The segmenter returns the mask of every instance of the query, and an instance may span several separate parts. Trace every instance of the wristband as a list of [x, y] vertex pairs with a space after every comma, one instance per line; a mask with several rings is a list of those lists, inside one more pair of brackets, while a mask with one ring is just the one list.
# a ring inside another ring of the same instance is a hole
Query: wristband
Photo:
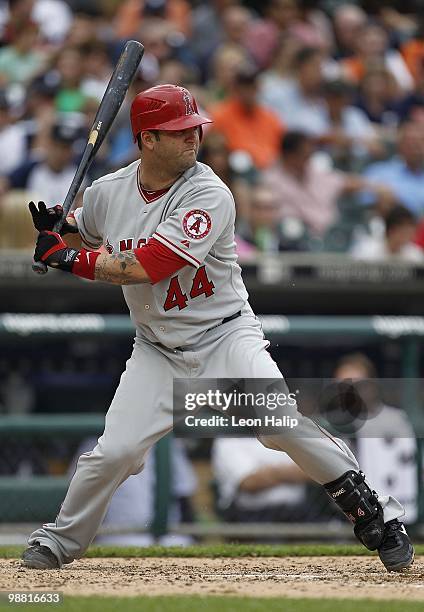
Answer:
[[74, 260], [71, 270], [72, 274], [91, 280], [95, 280], [95, 265], [96, 261], [100, 254], [99, 252], [89, 251], [85, 249], [78, 250], [78, 254]]

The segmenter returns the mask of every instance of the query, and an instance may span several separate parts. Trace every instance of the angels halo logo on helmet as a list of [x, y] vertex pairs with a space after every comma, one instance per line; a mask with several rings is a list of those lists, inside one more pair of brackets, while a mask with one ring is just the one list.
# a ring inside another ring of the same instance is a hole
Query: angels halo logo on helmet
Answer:
[[156, 86], [140, 92], [133, 100], [130, 113], [132, 132], [135, 143], [139, 134], [144, 131], [153, 130], [177, 131], [199, 126], [201, 139], [202, 135], [201, 125], [211, 123], [211, 120], [199, 114], [197, 104], [191, 93], [185, 88], [170, 84]]
[[195, 114], [195, 110], [194, 110], [192, 102], [192, 99], [190, 95], [187, 91], [183, 91], [183, 99], [186, 106], [186, 115], [191, 115]]

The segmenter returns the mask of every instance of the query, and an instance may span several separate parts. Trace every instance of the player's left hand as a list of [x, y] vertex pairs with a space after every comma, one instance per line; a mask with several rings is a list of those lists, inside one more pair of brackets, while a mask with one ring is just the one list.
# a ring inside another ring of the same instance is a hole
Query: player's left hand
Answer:
[[[39, 232], [44, 231], [52, 231], [56, 222], [62, 218], [63, 211], [63, 207], [59, 204], [53, 207], [47, 208], [46, 204], [42, 201], [38, 201], [38, 207], [32, 200], [29, 204], [29, 208], [32, 218], [34, 226]], [[61, 236], [67, 233], [78, 233], [78, 228], [65, 220], [60, 231]]]
[[68, 247], [59, 234], [51, 231], [41, 231], [38, 236], [34, 255], [34, 261], [42, 261], [51, 267], [58, 268], [62, 270], [71, 272], [74, 261], [80, 251]]

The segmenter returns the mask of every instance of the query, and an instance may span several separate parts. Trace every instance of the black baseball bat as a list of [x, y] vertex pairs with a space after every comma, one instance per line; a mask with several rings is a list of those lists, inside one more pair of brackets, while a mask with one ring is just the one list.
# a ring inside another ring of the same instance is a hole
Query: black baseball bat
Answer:
[[[144, 46], [137, 41], [131, 40], [126, 45], [114, 70], [100, 104], [85, 148], [82, 157], [63, 203], [63, 211], [62, 216], [55, 224], [53, 231], [59, 232], [79, 190], [85, 175], [89, 167], [106, 136], [122, 104], [130, 84], [136, 72], [144, 52]], [[32, 269], [39, 274], [47, 273], [47, 267], [43, 261], [33, 261]]]

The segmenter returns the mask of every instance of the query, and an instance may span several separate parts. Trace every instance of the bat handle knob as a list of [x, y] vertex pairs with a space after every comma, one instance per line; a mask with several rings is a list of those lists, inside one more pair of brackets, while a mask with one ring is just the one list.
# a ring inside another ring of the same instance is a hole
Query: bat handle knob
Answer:
[[33, 261], [32, 266], [32, 270], [37, 274], [43, 275], [47, 273], [48, 269], [45, 263], [41, 261]]

